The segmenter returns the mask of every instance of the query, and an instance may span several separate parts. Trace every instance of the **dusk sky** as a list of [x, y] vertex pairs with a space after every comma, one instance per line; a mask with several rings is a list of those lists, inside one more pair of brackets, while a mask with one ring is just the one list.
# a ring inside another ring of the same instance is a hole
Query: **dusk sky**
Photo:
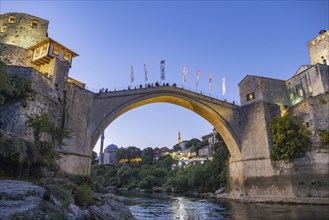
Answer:
[[[329, 22], [329, 1], [162, 1], [158, 2], [148, 1], [28, 1], [0, 0], [0, 13], [19, 12], [30, 14], [50, 21], [48, 32], [50, 37], [79, 54], [73, 61], [70, 76], [86, 83], [88, 89], [96, 91], [103, 87], [111, 90], [127, 88], [130, 84], [130, 65], [134, 64], [135, 76], [133, 87], [145, 83], [143, 65], [147, 64], [149, 83], [160, 81], [160, 61], [165, 59], [165, 81], [171, 84], [175, 82], [179, 86], [183, 86], [183, 65], [188, 67], [187, 80], [183, 87], [196, 91], [196, 72], [200, 68], [201, 74], [199, 80], [198, 93], [201, 89], [204, 94], [209, 94], [209, 72], [213, 75], [211, 96], [240, 104], [238, 84], [246, 75], [255, 75], [286, 80], [293, 76], [301, 65], [310, 63], [306, 43], [317, 36], [320, 30], [328, 30]], [[127, 112], [114, 121], [106, 130], [105, 146], [113, 143], [121, 147], [136, 146], [141, 148], [166, 146], [170, 148], [177, 143], [177, 135], [180, 130], [183, 140], [200, 137], [212, 131], [212, 125], [196, 114], [179, 106], [163, 103], [145, 105]], [[226, 78], [226, 94], [222, 96], [222, 77]], [[99, 142], [94, 150], [99, 153]]]

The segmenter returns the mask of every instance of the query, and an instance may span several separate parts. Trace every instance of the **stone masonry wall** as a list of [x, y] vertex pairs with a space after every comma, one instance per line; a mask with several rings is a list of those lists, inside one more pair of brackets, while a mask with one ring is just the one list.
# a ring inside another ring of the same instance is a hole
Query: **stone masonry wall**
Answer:
[[313, 197], [328, 198], [329, 194], [328, 190], [329, 184], [328, 174], [329, 172], [329, 150], [314, 150], [307, 153], [304, 157], [298, 158], [292, 161], [244, 161], [244, 167], [245, 171], [254, 167], [262, 168], [265, 173], [257, 175], [245, 175], [244, 188], [243, 194], [254, 197], [261, 197], [265, 199], [275, 200], [277, 198], [283, 200], [288, 197]]
[[89, 174], [90, 169], [91, 155], [92, 150], [90, 146], [90, 138], [91, 134], [88, 133], [87, 127], [90, 123], [92, 111], [91, 109], [94, 97], [94, 93], [70, 83], [67, 83], [65, 87], [66, 91], [63, 97], [60, 91], [55, 87], [52, 81], [31, 67], [8, 66], [6, 72], [10, 74], [15, 74], [26, 78], [32, 80], [32, 88], [36, 91], [36, 95], [26, 108], [22, 107], [21, 103], [12, 103], [9, 105], [1, 106], [0, 111], [0, 128], [7, 132], [24, 139], [33, 141], [33, 137], [32, 130], [25, 127], [26, 116], [46, 112], [54, 123], [59, 127], [65, 127], [71, 131], [70, 138], [65, 140], [65, 144], [56, 150], [62, 154], [59, 164], [64, 171], [74, 174], [79, 174], [84, 175]]
[[31, 67], [32, 53], [32, 52], [20, 47], [15, 46], [11, 45], [5, 44], [0, 43], [0, 52], [1, 50], [0, 56], [0, 60], [4, 61], [5, 63], [9, 65], [24, 66]]
[[279, 106], [262, 102], [257, 102], [250, 105], [242, 106], [241, 108], [242, 124], [243, 128], [242, 129], [243, 133], [241, 147], [241, 152], [242, 158], [247, 160], [250, 159], [265, 158], [269, 158], [270, 154], [271, 144], [269, 127], [268, 126], [273, 117], [280, 114]]
[[[272, 79], [263, 77], [255, 76], [247, 76], [239, 83], [239, 90], [240, 100], [241, 106], [252, 104], [259, 101], [263, 101], [269, 103], [281, 105], [281, 106], [288, 105], [288, 101], [285, 86], [285, 82], [282, 80]], [[254, 93], [254, 99], [248, 101], [246, 96], [251, 93]]]
[[329, 62], [329, 31], [327, 31], [307, 43], [311, 64], [314, 65], [318, 63], [323, 63], [323, 61], [325, 58], [328, 66]]
[[89, 134], [87, 129], [89, 124], [91, 123], [92, 107], [94, 99], [94, 93], [91, 92], [73, 84], [67, 83], [66, 87], [65, 104], [64, 127], [65, 127], [71, 130], [71, 138], [66, 141], [66, 146], [62, 147], [68, 151], [77, 153], [85, 155], [91, 155], [92, 151], [90, 144], [90, 138], [91, 134]]
[[90, 172], [91, 154], [92, 152], [90, 140], [91, 134], [88, 129], [88, 125], [91, 124], [92, 104], [94, 100], [94, 93], [91, 92], [73, 84], [67, 82], [65, 89], [63, 100], [65, 108], [62, 117], [62, 126], [70, 130], [70, 138], [65, 140], [64, 144], [59, 151], [62, 155], [62, 156], [59, 162], [61, 169], [68, 173], [84, 175], [88, 175]]
[[311, 140], [313, 146], [320, 146], [319, 134], [321, 130], [325, 130], [329, 131], [329, 94], [322, 94], [317, 96], [308, 98], [303, 101], [292, 107], [288, 109], [288, 114], [297, 116], [301, 118], [304, 122], [305, 127], [312, 132]]
[[25, 109], [20, 103], [11, 103], [0, 108], [0, 128], [7, 132], [11, 133], [19, 137], [23, 138], [27, 140], [32, 140], [32, 131], [25, 126], [26, 117], [27, 115], [40, 114], [41, 112], [45, 112], [49, 114], [54, 123], [59, 126], [61, 119], [61, 113], [62, 109], [61, 104], [58, 98], [57, 91], [51, 87], [51, 82], [45, 77], [32, 68], [28, 67], [8, 66], [6, 72], [10, 74], [15, 74], [26, 78], [32, 80], [32, 88], [36, 91], [36, 95], [34, 99], [30, 102]]
[[[323, 94], [318, 96], [309, 98], [288, 109], [288, 114], [300, 116], [309, 125], [308, 129], [312, 130], [312, 136], [313, 148], [302, 157], [291, 160], [279, 161], [273, 161], [268, 157], [271, 150], [271, 135], [268, 126], [273, 117], [278, 114], [278, 109], [275, 105], [271, 105], [261, 102], [241, 107], [241, 112], [243, 117], [244, 133], [242, 147], [242, 161], [230, 164], [230, 174], [240, 173], [243, 177], [239, 183], [241, 188], [233, 186], [233, 193], [238, 193], [243, 194], [252, 198], [261, 198], [269, 200], [278, 200], [290, 197], [300, 197], [309, 198], [313, 197], [328, 198], [329, 194], [328, 190], [329, 186], [329, 149], [316, 148], [319, 146], [319, 131], [323, 129], [329, 129], [329, 119], [328, 115], [329, 109], [329, 94]], [[231, 175], [231, 181], [234, 180]]]
[[[0, 33], [0, 43], [15, 45], [27, 49], [32, 46], [40, 42], [45, 39], [46, 39], [47, 35], [49, 21], [27, 14], [21, 13], [7, 13], [0, 15], [0, 22], [1, 28], [6, 25], [6, 31]], [[11, 16], [15, 17], [15, 22], [11, 23], [10, 24], [9, 20], [10, 15]], [[37, 27], [32, 27], [32, 21], [37, 21], [38, 23]]]

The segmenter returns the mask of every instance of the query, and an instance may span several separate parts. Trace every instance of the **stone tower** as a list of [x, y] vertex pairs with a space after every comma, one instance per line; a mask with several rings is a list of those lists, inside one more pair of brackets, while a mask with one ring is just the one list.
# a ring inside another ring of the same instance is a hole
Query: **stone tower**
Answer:
[[320, 64], [324, 64], [328, 65], [329, 63], [329, 30], [322, 30], [319, 32], [319, 36], [308, 42], [307, 43], [309, 53], [311, 64], [311, 65]]
[[0, 34], [0, 51], [1, 49], [0, 59], [4, 61], [8, 64], [33, 68], [44, 75], [47, 79], [52, 88], [56, 90], [60, 99], [63, 98], [64, 85], [68, 79], [69, 70], [72, 64], [72, 59], [79, 55], [56, 41], [48, 37], [48, 27], [49, 21], [28, 14], [20, 13], [7, 13], [0, 15], [0, 23], [1, 27]]
[[1, 26], [0, 41], [5, 44], [18, 46], [23, 48], [28, 49], [32, 46], [42, 41], [47, 38], [47, 34], [49, 21], [30, 15], [22, 13], [7, 13], [0, 15], [0, 22]]

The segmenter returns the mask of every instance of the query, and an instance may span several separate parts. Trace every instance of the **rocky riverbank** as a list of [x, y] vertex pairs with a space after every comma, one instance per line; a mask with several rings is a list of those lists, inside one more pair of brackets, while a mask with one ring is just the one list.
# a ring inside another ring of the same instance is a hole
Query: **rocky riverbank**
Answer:
[[258, 203], [279, 204], [295, 204], [316, 205], [329, 205], [329, 198], [309, 197], [284, 197], [266, 196], [268, 197], [262, 196], [253, 196], [241, 194], [237, 194], [225, 192], [221, 193], [193, 193], [193, 196], [216, 199], [220, 200], [225, 199], [240, 203]]
[[99, 202], [97, 205], [92, 205], [83, 209], [72, 203], [67, 206], [60, 201], [59, 201], [48, 191], [42, 187], [29, 182], [13, 180], [0, 180], [0, 220], [15, 219], [69, 219], [73, 220], [78, 219], [101, 219], [126, 220], [135, 219], [128, 208], [119, 201], [115, 195], [109, 193], [105, 194], [96, 193], [92, 196]]
[[[279, 196], [281, 197], [269, 196], [254, 196], [242, 194], [226, 192], [228, 191], [223, 187], [213, 192], [208, 192], [204, 193], [196, 192], [174, 192], [174, 194], [197, 197], [214, 199], [221, 200], [225, 199], [240, 203], [257, 203], [280, 204], [295, 204], [316, 205], [329, 205], [329, 197], [325, 198], [315, 197], [285, 197]], [[156, 193], [160, 192], [164, 193], [168, 193], [167, 189], [160, 187], [154, 187], [151, 192]]]

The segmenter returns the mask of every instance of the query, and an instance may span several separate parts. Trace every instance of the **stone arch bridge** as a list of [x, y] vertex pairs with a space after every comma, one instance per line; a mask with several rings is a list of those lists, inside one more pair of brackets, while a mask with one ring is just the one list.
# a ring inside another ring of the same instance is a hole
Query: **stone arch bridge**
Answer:
[[174, 104], [183, 107], [196, 113], [213, 125], [223, 138], [229, 149], [231, 156], [234, 160], [241, 160], [240, 149], [240, 130], [239, 125], [240, 119], [239, 106], [206, 96], [180, 88], [173, 86], [158, 86], [148, 88], [134, 89], [95, 94], [95, 97], [93, 107], [92, 122], [91, 148], [93, 148], [104, 130], [117, 118], [121, 115], [133, 109], [144, 105], [161, 102]]
[[199, 115], [212, 124], [217, 131], [222, 137], [226, 144], [230, 153], [230, 177], [231, 185], [240, 190], [243, 185], [245, 180], [245, 176], [257, 175], [264, 170], [271, 169], [269, 154], [270, 144], [268, 130], [268, 124], [271, 117], [266, 113], [270, 107], [266, 103], [260, 102], [252, 105], [240, 106], [223, 101], [194, 92], [173, 86], [159, 86], [147, 88], [132, 89], [99, 93], [93, 93], [87, 90], [74, 86], [67, 87], [66, 93], [64, 125], [72, 131], [71, 137], [59, 151], [62, 155], [60, 163], [61, 169], [67, 172], [77, 174], [89, 174], [90, 170], [90, 164], [92, 151], [97, 141], [106, 128], [117, 118], [126, 112], [138, 107], [149, 104], [163, 102], [177, 105], [192, 111]]

